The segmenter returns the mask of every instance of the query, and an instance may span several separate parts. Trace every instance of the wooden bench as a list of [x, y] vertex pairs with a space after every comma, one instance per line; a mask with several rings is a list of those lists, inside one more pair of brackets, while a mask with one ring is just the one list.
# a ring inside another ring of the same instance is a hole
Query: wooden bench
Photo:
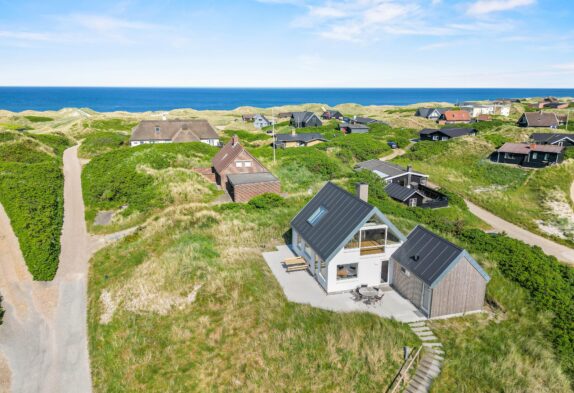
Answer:
[[305, 264], [293, 265], [287, 267], [286, 271], [289, 272], [305, 270], [309, 267], [308, 266], [305, 262]]
[[293, 258], [288, 258], [283, 261], [284, 265], [288, 267], [294, 265], [306, 264], [306, 261], [301, 257], [291, 257]]
[[309, 267], [308, 266], [304, 258], [300, 257], [291, 257], [293, 258], [288, 258], [283, 261], [283, 263], [286, 267], [286, 271], [289, 272], [296, 271], [305, 270]]

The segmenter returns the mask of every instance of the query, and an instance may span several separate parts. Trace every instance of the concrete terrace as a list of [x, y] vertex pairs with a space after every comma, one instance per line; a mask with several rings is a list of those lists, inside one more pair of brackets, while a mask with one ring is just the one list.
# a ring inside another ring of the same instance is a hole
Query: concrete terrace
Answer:
[[263, 257], [281, 286], [288, 300], [294, 302], [337, 312], [369, 312], [384, 318], [394, 319], [405, 323], [425, 320], [426, 318], [417, 308], [395, 291], [388, 287], [382, 300], [374, 305], [367, 305], [362, 302], [355, 301], [350, 293], [344, 293], [327, 295], [314, 278], [306, 271], [300, 271], [287, 273], [282, 264], [283, 259], [296, 256], [289, 247], [285, 245], [277, 247], [277, 251], [263, 253]]

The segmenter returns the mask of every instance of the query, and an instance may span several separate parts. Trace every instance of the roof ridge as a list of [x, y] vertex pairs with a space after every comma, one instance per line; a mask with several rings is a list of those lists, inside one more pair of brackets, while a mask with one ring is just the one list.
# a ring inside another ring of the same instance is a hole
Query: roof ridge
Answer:
[[416, 230], [420, 228], [420, 229], [434, 237], [439, 239], [454, 247], [464, 253], [465, 249], [457, 245], [445, 238], [433, 232], [422, 225], [418, 224], [408, 236], [409, 236]]
[[363, 200], [352, 193], [346, 190], [330, 181], [328, 181], [326, 185], [326, 186], [329, 185], [333, 186], [339, 190], [347, 194], [358, 201], [372, 208], [376, 208], [373, 205]]

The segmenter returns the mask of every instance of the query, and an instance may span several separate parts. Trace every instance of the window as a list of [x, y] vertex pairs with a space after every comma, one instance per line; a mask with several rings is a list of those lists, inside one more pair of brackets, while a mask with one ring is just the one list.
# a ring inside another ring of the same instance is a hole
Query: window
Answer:
[[357, 278], [358, 274], [358, 263], [353, 263], [351, 264], [337, 265], [337, 281], [350, 279]]
[[550, 160], [549, 159], [549, 154], [547, 153], [545, 154], [544, 155], [544, 161]]
[[532, 154], [532, 159], [537, 159], [537, 154], [538, 153], [534, 152]]
[[155, 132], [158, 133], [160, 132], [160, 127], [158, 126], [155, 127]]
[[409, 201], [409, 206], [412, 207], [416, 207], [417, 205], [417, 198], [410, 198]]
[[324, 260], [320, 259], [319, 258], [320, 274], [325, 280], [327, 280], [328, 272], [328, 265]]
[[439, 140], [439, 136], [437, 135], [433, 135], [432, 138], [432, 140], [436, 141]]
[[325, 207], [321, 206], [307, 219], [308, 224], [315, 225], [322, 219], [327, 212], [327, 210]]
[[507, 159], [512, 159], [516, 158], [514, 156], [514, 154], [510, 153], [504, 153], [504, 158]]
[[410, 277], [410, 272], [408, 270], [401, 266], [400, 271], [405, 275], [408, 277]]
[[235, 166], [238, 167], [252, 167], [252, 162], [250, 161], [235, 161]]
[[449, 138], [445, 136], [443, 136], [442, 139], [444, 141], [448, 140]]
[[313, 252], [313, 250], [312, 249], [306, 241], [304, 244], [304, 252], [310, 259]]

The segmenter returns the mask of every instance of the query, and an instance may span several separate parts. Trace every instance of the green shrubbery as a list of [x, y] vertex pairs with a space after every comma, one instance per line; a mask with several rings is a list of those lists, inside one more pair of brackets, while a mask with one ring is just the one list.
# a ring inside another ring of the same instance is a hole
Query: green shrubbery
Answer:
[[82, 174], [84, 200], [87, 206], [91, 209], [101, 210], [118, 208], [123, 205], [129, 206], [123, 213], [127, 215], [135, 211], [144, 212], [157, 207], [163, 207], [166, 202], [165, 196], [155, 185], [154, 177], [141, 170], [142, 165], [157, 170], [170, 168], [190, 168], [210, 165], [210, 160], [217, 150], [217, 148], [198, 142], [194, 143], [152, 145], [146, 145], [128, 149], [115, 150], [95, 157], [85, 167]]
[[[61, 169], [61, 160], [59, 156], [53, 157], [46, 153], [36, 150], [39, 146], [31, 140], [24, 140], [16, 143], [0, 144], [0, 200], [10, 218], [13, 229], [18, 239], [25, 260], [34, 279], [43, 281], [53, 279], [57, 269], [60, 250], [60, 237], [63, 215], [63, 177]], [[65, 139], [61, 139], [57, 135], [49, 138], [42, 138], [58, 151], [62, 150]]]
[[413, 160], [419, 160], [421, 161], [440, 156], [448, 152], [452, 145], [452, 141], [443, 141], [439, 142], [427, 141], [422, 141], [413, 145], [406, 155], [403, 157]]
[[484, 135], [484, 139], [495, 146], [497, 149], [505, 143], [511, 141], [511, 138], [506, 137], [500, 134], [487, 134], [489, 135]]
[[228, 141], [233, 135], [237, 135], [242, 143], [245, 142], [249, 143], [264, 140], [269, 140], [269, 143], [271, 143], [271, 137], [264, 133], [258, 133], [250, 132], [242, 130], [224, 130], [225, 137], [222, 137], [222, 142]]
[[97, 120], [86, 121], [84, 124], [84, 128], [91, 128], [92, 130], [107, 131], [130, 131], [138, 123], [121, 119], [101, 119]]
[[88, 134], [80, 146], [79, 151], [80, 156], [83, 157], [89, 158], [102, 153], [125, 146], [129, 146], [129, 138], [127, 134], [110, 131], [96, 131]]
[[54, 120], [54, 119], [50, 117], [40, 116], [36, 116], [30, 115], [28, 116], [24, 116], [24, 118], [25, 118], [31, 122], [35, 123], [40, 122], [49, 122]]
[[57, 157], [61, 157], [64, 151], [65, 150], [72, 145], [72, 143], [69, 138], [64, 135], [59, 133], [45, 134], [29, 134], [28, 132], [27, 136], [32, 138], [52, 148], [54, 153]]
[[[471, 253], [484, 255], [495, 264], [505, 277], [517, 283], [528, 292], [535, 308], [541, 311], [550, 311], [554, 314], [549, 338], [553, 344], [566, 372], [574, 380], [574, 270], [562, 264], [554, 257], [546, 255], [541, 249], [501, 235], [489, 235], [478, 229], [467, 227], [464, 221], [461, 217], [447, 215], [445, 209], [432, 210], [406, 207], [391, 200], [384, 191], [384, 185], [376, 175], [366, 171], [359, 171], [351, 181], [361, 181], [369, 183], [369, 201], [380, 209], [383, 213], [426, 225], [442, 233], [455, 237]], [[447, 191], [443, 190], [449, 197], [449, 204], [463, 210], [468, 210], [463, 200]]]
[[334, 146], [339, 148], [345, 154], [357, 161], [364, 161], [379, 158], [392, 149], [383, 141], [368, 134], [350, 134], [343, 137], [337, 138], [327, 144], [320, 146], [325, 148], [329, 146]]
[[253, 198], [247, 203], [254, 208], [259, 209], [267, 209], [279, 207], [284, 204], [284, 198], [279, 195], [272, 193], [264, 193]]

